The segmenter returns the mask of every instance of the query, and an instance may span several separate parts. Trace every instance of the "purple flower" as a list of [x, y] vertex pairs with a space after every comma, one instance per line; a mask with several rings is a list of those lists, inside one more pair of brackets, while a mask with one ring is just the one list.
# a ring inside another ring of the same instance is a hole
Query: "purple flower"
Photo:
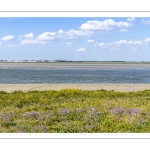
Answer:
[[59, 109], [58, 113], [61, 115], [66, 115], [70, 114], [71, 110], [70, 109], [62, 108], [63, 109]]

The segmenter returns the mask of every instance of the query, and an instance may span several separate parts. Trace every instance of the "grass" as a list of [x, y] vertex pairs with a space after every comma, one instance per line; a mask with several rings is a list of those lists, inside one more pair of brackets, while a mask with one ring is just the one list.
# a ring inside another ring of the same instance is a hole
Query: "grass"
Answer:
[[12, 93], [0, 92], [0, 132], [7, 133], [72, 133], [134, 133], [146, 133], [150, 132], [150, 90], [141, 91], [135, 92], [118, 92], [101, 90], [97, 91], [84, 91], [76, 89], [65, 89], [58, 91], [31, 91], [25, 93], [21, 91], [16, 91]]

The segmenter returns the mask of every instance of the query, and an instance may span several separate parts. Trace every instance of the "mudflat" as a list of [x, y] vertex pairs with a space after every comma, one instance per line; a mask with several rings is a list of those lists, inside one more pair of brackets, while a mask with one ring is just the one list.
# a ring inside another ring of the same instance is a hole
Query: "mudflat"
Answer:
[[135, 63], [136, 64], [128, 63], [122, 63], [124, 64], [114, 63], [110, 64], [104, 63], [73, 63], [0, 63], [0, 69], [150, 69], [150, 63], [145, 64]]
[[141, 91], [146, 90], [150, 90], [150, 84], [0, 84], [0, 91], [4, 91], [9, 93], [20, 90], [24, 92], [33, 91], [37, 91], [54, 90], [59, 90], [72, 88], [70, 89], [90, 90], [102, 90], [102, 89], [110, 91], [111, 90], [123, 92]]

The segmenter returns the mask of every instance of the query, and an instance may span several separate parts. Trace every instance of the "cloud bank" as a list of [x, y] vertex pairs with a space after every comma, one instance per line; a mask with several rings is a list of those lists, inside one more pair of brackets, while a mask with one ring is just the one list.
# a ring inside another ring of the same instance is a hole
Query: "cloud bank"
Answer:
[[107, 19], [109, 20], [100, 21], [96, 20], [92, 20], [82, 24], [80, 28], [81, 30], [92, 31], [107, 31], [112, 30], [118, 28], [127, 28], [131, 26], [128, 22], [117, 22], [111, 19]]
[[[37, 44], [37, 43], [41, 44], [48, 43], [46, 42], [62, 39], [71, 39], [84, 36], [89, 37], [94, 34], [98, 32], [96, 31], [107, 31], [115, 29], [119, 29], [120, 32], [125, 32], [128, 30], [125, 28], [129, 28], [132, 24], [128, 22], [121, 22], [123, 21], [117, 22], [111, 19], [106, 19], [108, 20], [101, 21], [95, 20], [87, 21], [87, 22], [82, 24], [77, 30], [73, 29], [68, 29], [70, 30], [65, 31], [61, 29], [56, 32], [45, 32], [40, 35], [39, 34], [36, 38], [35, 36], [32, 32], [27, 34], [26, 34], [22, 37], [21, 44]], [[94, 42], [94, 40], [89, 40], [86, 42], [90, 43]], [[127, 20], [134, 20], [133, 18], [131, 19], [131, 18]]]
[[146, 38], [145, 40], [132, 40], [126, 41], [128, 40], [122, 40], [116, 41], [109, 43], [97, 43], [93, 45], [96, 47], [100, 47], [104, 49], [114, 50], [127, 49], [132, 50], [136, 50], [141, 47], [141, 46], [145, 44], [150, 43], [150, 38]]

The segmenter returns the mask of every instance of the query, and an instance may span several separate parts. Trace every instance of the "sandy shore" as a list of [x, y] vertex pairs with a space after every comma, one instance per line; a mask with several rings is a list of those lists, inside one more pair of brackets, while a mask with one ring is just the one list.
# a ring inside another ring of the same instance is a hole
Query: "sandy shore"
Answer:
[[20, 90], [24, 92], [31, 91], [36, 91], [53, 90], [58, 90], [70, 88], [74, 89], [89, 90], [99, 90], [104, 89], [110, 91], [110, 90], [119, 91], [131, 92], [132, 91], [142, 91], [148, 89], [150, 89], [150, 84], [0, 84], [0, 91], [2, 91], [11, 92]]

